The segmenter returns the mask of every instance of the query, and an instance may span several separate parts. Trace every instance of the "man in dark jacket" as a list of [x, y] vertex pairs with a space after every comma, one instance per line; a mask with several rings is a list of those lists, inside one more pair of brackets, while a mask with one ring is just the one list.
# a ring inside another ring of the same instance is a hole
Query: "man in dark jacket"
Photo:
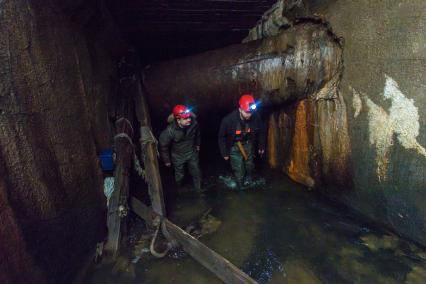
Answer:
[[189, 173], [192, 177], [195, 190], [201, 191], [201, 174], [199, 166], [200, 134], [199, 125], [195, 119], [195, 115], [184, 105], [177, 105], [173, 108], [173, 112], [168, 119], [169, 124], [166, 129], [162, 131], [159, 138], [160, 150], [160, 154], [164, 163], [168, 167], [173, 165], [175, 173], [175, 180], [177, 185], [181, 186], [184, 176], [184, 167], [187, 163]]
[[264, 126], [259, 115], [256, 112], [256, 102], [251, 94], [246, 94], [241, 96], [238, 109], [232, 112], [222, 119], [219, 132], [218, 139], [219, 146], [222, 157], [226, 160], [230, 160], [231, 166], [234, 173], [237, 185], [240, 189], [244, 183], [250, 182], [253, 169], [254, 169], [253, 154], [256, 148], [259, 155], [263, 155], [265, 150], [265, 133]]

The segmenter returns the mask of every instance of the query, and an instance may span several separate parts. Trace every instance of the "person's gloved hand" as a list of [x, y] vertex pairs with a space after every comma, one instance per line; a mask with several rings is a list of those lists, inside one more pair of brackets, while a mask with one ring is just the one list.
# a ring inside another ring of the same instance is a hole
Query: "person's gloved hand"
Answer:
[[196, 146], [196, 150], [199, 151], [200, 151], [200, 146]]
[[223, 156], [224, 160], [227, 160], [225, 161], [229, 160], [229, 156], [225, 156], [224, 158]]
[[170, 167], [171, 165], [171, 163], [169, 162], [167, 163], [165, 163], [166, 168], [167, 167]]
[[263, 156], [265, 152], [265, 150], [263, 149], [259, 149], [258, 152], [259, 156], [262, 157], [263, 157]]

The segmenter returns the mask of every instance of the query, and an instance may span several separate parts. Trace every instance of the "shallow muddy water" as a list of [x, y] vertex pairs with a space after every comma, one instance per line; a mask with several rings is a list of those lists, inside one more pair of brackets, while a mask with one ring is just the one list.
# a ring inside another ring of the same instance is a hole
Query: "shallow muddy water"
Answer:
[[[240, 192], [227, 189], [218, 173], [204, 178], [208, 191], [204, 197], [189, 192], [174, 196], [167, 201], [168, 217], [183, 229], [210, 209], [209, 214], [221, 222], [216, 231], [201, 237], [200, 241], [226, 258], [260, 283], [426, 283], [426, 253], [417, 247], [385, 231], [373, 228], [342, 208], [338, 208], [304, 187], [291, 181], [283, 175], [267, 171], [265, 175], [266, 184]], [[125, 268], [114, 272], [111, 265], [94, 268], [87, 282], [94, 283], [221, 283], [216, 277], [197, 262], [183, 252], [178, 250], [161, 259], [155, 259], [146, 252], [136, 264], [130, 264]]]

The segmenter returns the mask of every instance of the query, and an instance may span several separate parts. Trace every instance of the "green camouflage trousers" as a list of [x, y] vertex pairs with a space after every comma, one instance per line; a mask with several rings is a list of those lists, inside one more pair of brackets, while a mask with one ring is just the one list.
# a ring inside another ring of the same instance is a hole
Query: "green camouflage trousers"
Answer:
[[230, 159], [231, 167], [234, 173], [238, 187], [242, 185], [245, 177], [251, 175], [254, 169], [254, 165], [252, 149], [253, 148], [251, 143], [244, 142], [242, 144], [248, 157], [245, 161], [239, 149], [236, 145], [232, 146], [230, 152]]
[[182, 183], [184, 178], [185, 169], [184, 168], [186, 163], [188, 168], [189, 173], [192, 177], [195, 190], [201, 190], [201, 172], [199, 166], [199, 155], [198, 151], [194, 150], [194, 151], [182, 154], [178, 154], [172, 153], [171, 156], [172, 164], [174, 168], [175, 178], [176, 183], [179, 187]]

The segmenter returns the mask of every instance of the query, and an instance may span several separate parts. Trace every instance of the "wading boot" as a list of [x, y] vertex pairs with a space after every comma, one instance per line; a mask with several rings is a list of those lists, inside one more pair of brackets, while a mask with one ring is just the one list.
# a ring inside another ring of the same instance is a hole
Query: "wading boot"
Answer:
[[253, 179], [251, 175], [247, 175], [244, 180], [243, 186], [246, 187], [251, 187], [249, 186], [253, 185]]
[[243, 191], [245, 189], [244, 184], [242, 180], [237, 180], [236, 178], [235, 182], [236, 180], [236, 185], [235, 190], [239, 191]]
[[194, 179], [194, 184], [193, 191], [201, 197], [204, 197], [205, 196], [204, 192], [206, 191], [201, 185], [201, 181], [197, 179], [195, 181]]

